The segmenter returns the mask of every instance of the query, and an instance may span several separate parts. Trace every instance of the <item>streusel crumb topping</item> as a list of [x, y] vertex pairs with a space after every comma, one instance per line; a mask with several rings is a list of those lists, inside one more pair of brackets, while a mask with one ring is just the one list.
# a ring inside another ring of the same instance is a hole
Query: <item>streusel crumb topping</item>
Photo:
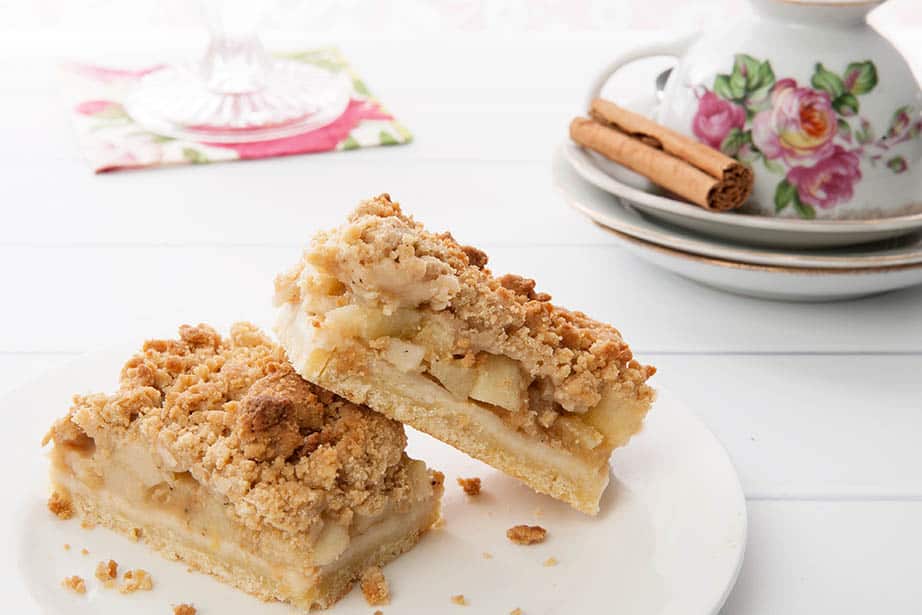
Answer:
[[[230, 508], [245, 525], [257, 531], [264, 523], [284, 531], [307, 531], [322, 517], [348, 526], [355, 512], [372, 515], [390, 505], [400, 506], [412, 493], [411, 475], [403, 453], [407, 441], [401, 424], [343, 399], [302, 379], [291, 368], [282, 349], [249, 323], [237, 323], [225, 339], [208, 325], [181, 326], [179, 339], [149, 341], [123, 367], [117, 393], [76, 396], [69, 414], [55, 424], [46, 440], [77, 446], [93, 442], [98, 453], [134, 440], [149, 448], [164, 472], [189, 473], [200, 484], [225, 497]], [[53, 504], [59, 516], [67, 511], [63, 503]]]
[[335, 277], [358, 303], [379, 304], [387, 315], [401, 308], [424, 308], [450, 316], [458, 327], [457, 345], [452, 353], [463, 355], [471, 351], [505, 355], [519, 362], [535, 378], [546, 379], [552, 386], [553, 399], [566, 411], [582, 413], [598, 404], [605, 389], [613, 383], [625, 393], [642, 398], [652, 398], [652, 391], [643, 384], [656, 370], [636, 362], [619, 332], [609, 325], [593, 320], [584, 314], [553, 305], [548, 294], [535, 291], [535, 282], [512, 274], [496, 277], [486, 268], [487, 256], [478, 249], [460, 245], [449, 233], [433, 234], [402, 212], [400, 206], [384, 194], [360, 204], [342, 227], [317, 234], [300, 265], [276, 279], [276, 304], [300, 301], [305, 268], [317, 269]]

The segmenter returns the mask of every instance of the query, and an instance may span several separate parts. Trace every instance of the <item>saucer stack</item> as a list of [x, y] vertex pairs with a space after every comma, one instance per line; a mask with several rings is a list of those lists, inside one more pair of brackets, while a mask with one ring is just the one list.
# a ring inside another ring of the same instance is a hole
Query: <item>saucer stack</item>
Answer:
[[642, 177], [577, 145], [567, 142], [553, 155], [553, 181], [570, 206], [610, 232], [622, 247], [651, 263], [701, 283], [735, 293], [765, 298], [795, 301], [827, 301], [853, 298], [922, 284], [922, 214], [872, 220], [805, 220], [772, 218], [735, 212], [715, 213], [670, 197]]

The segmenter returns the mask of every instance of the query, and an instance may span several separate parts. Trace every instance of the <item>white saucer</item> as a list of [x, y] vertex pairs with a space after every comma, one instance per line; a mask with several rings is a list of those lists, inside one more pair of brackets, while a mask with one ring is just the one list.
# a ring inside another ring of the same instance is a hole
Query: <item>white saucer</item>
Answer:
[[874, 220], [806, 220], [764, 217], [736, 212], [715, 213], [665, 195], [644, 178], [604, 158], [568, 141], [562, 147], [565, 156], [577, 173], [587, 181], [641, 209], [645, 213], [675, 225], [713, 236], [733, 241], [765, 246], [807, 248], [819, 248], [851, 245], [896, 237], [922, 229], [922, 214], [918, 214]]
[[[526, 613], [617, 613], [673, 615], [716, 615], [733, 585], [743, 558], [747, 521], [745, 503], [738, 479], [725, 451], [700, 420], [667, 392], [662, 392], [640, 435], [613, 456], [613, 482], [604, 496], [601, 515], [593, 519], [542, 495], [442, 444], [409, 429], [410, 453], [446, 473], [445, 526], [426, 535], [417, 547], [384, 569], [394, 595], [386, 613], [439, 613], [451, 610], [450, 595], [464, 594], [469, 603], [464, 614], [507, 613], [518, 606]], [[45, 509], [47, 463], [37, 443], [54, 419], [66, 413], [72, 393], [114, 389], [118, 369], [132, 349], [83, 356], [59, 372], [51, 373], [0, 401], [0, 411], [6, 416], [3, 464], [10, 469], [7, 492], [15, 494], [0, 511], [0, 538], [7, 547], [0, 561], [6, 613], [25, 613], [117, 615], [164, 615], [174, 603], [190, 602], [207, 614], [246, 615], [253, 613], [295, 614], [294, 610], [279, 604], [266, 604], [148, 551], [145, 547], [103, 529], [81, 530], [78, 521], [59, 521]], [[141, 567], [152, 573], [155, 589], [127, 596], [100, 587], [92, 574], [97, 561], [114, 558], [123, 567]], [[526, 548], [509, 543], [504, 530], [519, 523], [538, 523], [550, 531], [547, 542]], [[372, 610], [355, 590], [329, 611], [333, 614], [369, 614]], [[454, 482], [458, 475], [482, 477], [484, 493], [477, 499], [467, 499]], [[61, 578], [77, 574], [87, 579], [88, 593], [80, 597], [60, 587]], [[550, 556], [558, 560], [556, 567], [542, 565]]]
[[831, 248], [820, 251], [756, 247], [726, 241], [646, 217], [623, 199], [591, 185], [579, 176], [565, 158], [566, 146], [562, 146], [555, 153], [552, 160], [552, 174], [555, 184], [563, 193], [569, 205], [598, 224], [642, 240], [670, 248], [704, 256], [745, 263], [789, 267], [857, 269], [862, 268], [875, 268], [922, 263], [922, 235], [914, 234], [873, 243], [847, 247]]

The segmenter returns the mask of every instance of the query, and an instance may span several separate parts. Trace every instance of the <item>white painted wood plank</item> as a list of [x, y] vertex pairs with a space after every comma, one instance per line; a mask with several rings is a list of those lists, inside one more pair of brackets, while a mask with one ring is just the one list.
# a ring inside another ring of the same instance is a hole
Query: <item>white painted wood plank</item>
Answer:
[[57, 369], [78, 357], [72, 354], [14, 353], [16, 354], [0, 354], [0, 397], [17, 388], [41, 376], [49, 370]]
[[[479, 244], [488, 248], [495, 273], [515, 272], [538, 279], [540, 289], [550, 292], [558, 303], [617, 325], [637, 352], [922, 352], [922, 287], [851, 302], [824, 304], [797, 304], [754, 300], [709, 289], [653, 268], [611, 246], [582, 246], [500, 247]], [[204, 320], [227, 323], [242, 318], [269, 323], [273, 317], [271, 302], [273, 276], [296, 262], [301, 249], [292, 247], [122, 247], [118, 246], [0, 247], [0, 262], [4, 263], [5, 318], [0, 321], [0, 351], [79, 352], [128, 337], [171, 332], [177, 323]], [[300, 226], [306, 241], [314, 225], [307, 221]], [[515, 239], [522, 229], [513, 226], [503, 230]], [[456, 238], [463, 242], [479, 234], [457, 233]], [[160, 212], [151, 211], [148, 217], [154, 221]]]
[[861, 615], [872, 613], [902, 614], [919, 613], [922, 602], [922, 586], [918, 579], [919, 554], [922, 550], [922, 502], [764, 502], [749, 502], [749, 539], [746, 556], [738, 583], [721, 615], [812, 615], [816, 614]]
[[431, 228], [449, 228], [461, 236], [492, 244], [612, 242], [567, 207], [551, 185], [548, 163], [422, 162], [415, 158], [412, 146], [387, 148], [393, 155], [387, 158], [371, 150], [239, 163], [117, 173], [94, 177], [79, 163], [57, 165], [52, 173], [41, 164], [18, 168], [5, 175], [4, 224], [0, 225], [0, 244], [163, 243], [209, 243], [295, 245], [303, 243], [312, 229], [337, 225], [359, 201], [386, 191]]
[[758, 498], [862, 498], [922, 497], [922, 448], [917, 444], [922, 425], [922, 356], [804, 355], [682, 356], [648, 356], [659, 369], [655, 382], [673, 392], [702, 418], [726, 447], [739, 474], [746, 496]]

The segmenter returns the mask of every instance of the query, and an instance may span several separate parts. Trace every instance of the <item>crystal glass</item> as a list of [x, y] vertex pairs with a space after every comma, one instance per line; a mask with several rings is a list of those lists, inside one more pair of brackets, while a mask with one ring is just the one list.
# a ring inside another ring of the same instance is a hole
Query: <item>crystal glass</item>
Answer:
[[204, 142], [239, 143], [277, 139], [306, 132], [330, 123], [341, 115], [348, 104], [351, 85], [348, 76], [299, 61], [272, 57], [265, 50], [257, 35], [265, 4], [262, 0], [208, 0], [203, 3], [212, 38], [203, 57], [197, 62], [168, 66], [148, 74], [127, 97], [125, 107], [130, 116], [146, 129], [162, 135]]

